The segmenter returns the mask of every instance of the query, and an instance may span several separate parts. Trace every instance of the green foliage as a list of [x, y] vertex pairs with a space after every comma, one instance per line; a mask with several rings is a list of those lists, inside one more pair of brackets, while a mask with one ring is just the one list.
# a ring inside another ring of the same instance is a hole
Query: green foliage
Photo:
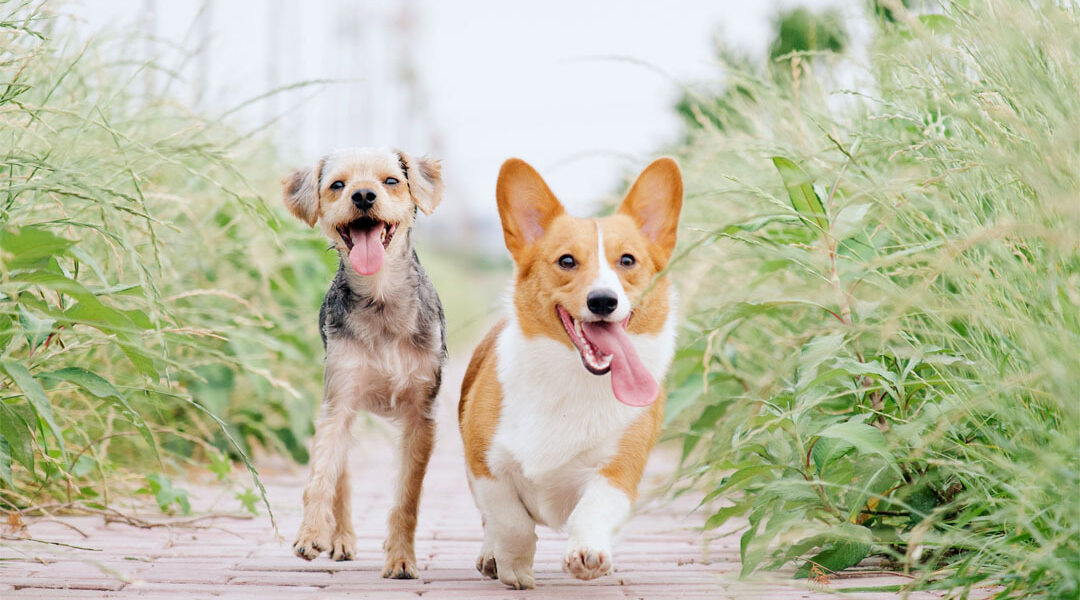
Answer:
[[160, 474], [155, 473], [146, 477], [147, 486], [135, 492], [152, 495], [162, 512], [171, 512], [173, 503], [184, 514], [190, 514], [191, 508], [187, 491], [174, 487], [170, 479]]
[[[219, 119], [202, 118], [164, 92], [148, 91], [141, 78], [157, 67], [126, 62], [121, 48], [131, 41], [99, 39], [73, 49], [71, 23], [36, 3], [0, 7], [4, 33], [0, 46], [0, 306], [0, 506], [26, 509], [49, 504], [80, 508], [103, 508], [114, 491], [131, 491], [143, 484], [163, 509], [189, 511], [186, 494], [160, 473], [143, 480], [142, 472], [177, 473], [189, 465], [208, 466], [223, 480], [230, 474], [230, 461], [242, 461], [255, 476], [247, 457], [258, 447], [306, 460], [303, 441], [310, 433], [310, 416], [320, 388], [319, 341], [314, 319], [334, 258], [297, 224], [279, 222], [265, 197], [276, 205], [278, 169], [268, 144], [254, 133], [236, 134]], [[245, 490], [236, 500], [253, 511], [253, 490]]]
[[726, 109], [695, 121], [679, 153], [687, 183], [684, 221], [700, 233], [675, 258], [688, 306], [683, 342], [672, 369], [667, 430], [682, 437], [686, 483], [707, 490], [708, 529], [740, 530], [744, 573], [789, 566], [797, 577], [829, 575], [874, 554], [917, 577], [913, 583], [960, 589], [997, 583], [999, 597], [1075, 597], [1080, 589], [1080, 452], [1080, 371], [1080, 95], [1080, 19], [1071, 4], [984, 1], [947, 5], [933, 20], [896, 12], [896, 22], [882, 24], [859, 92], [838, 93], [823, 73], [783, 79], [749, 71], [728, 74], [746, 93], [723, 94]]
[[843, 51], [848, 41], [841, 16], [835, 9], [818, 12], [812, 12], [804, 7], [797, 7], [781, 14], [776, 21], [776, 36], [769, 50], [769, 56], [774, 59], [796, 52], [817, 52], [824, 51], [838, 53]]

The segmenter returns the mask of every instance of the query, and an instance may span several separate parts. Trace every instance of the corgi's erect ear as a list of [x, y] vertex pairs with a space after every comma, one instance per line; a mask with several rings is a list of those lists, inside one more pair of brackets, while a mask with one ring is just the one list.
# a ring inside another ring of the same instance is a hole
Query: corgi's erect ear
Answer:
[[665, 157], [655, 160], [642, 171], [629, 191], [616, 213], [630, 216], [637, 224], [644, 235], [662, 250], [664, 264], [669, 260], [676, 244], [678, 222], [681, 210], [683, 197], [683, 185], [680, 169], [673, 159]]
[[548, 187], [538, 172], [525, 162], [514, 157], [504, 162], [498, 176], [496, 195], [498, 209], [502, 223], [506, 246], [516, 260], [523, 249], [533, 243], [542, 236], [553, 219], [566, 211]]
[[320, 160], [314, 168], [307, 167], [296, 169], [282, 180], [284, 205], [296, 217], [310, 226], [314, 226], [318, 218], [319, 182], [323, 166], [326, 158]]
[[402, 152], [397, 152], [400, 165], [407, 182], [412, 199], [418, 208], [426, 215], [431, 215], [435, 208], [441, 203], [444, 187], [441, 175], [441, 165], [438, 160], [426, 157], [413, 158]]

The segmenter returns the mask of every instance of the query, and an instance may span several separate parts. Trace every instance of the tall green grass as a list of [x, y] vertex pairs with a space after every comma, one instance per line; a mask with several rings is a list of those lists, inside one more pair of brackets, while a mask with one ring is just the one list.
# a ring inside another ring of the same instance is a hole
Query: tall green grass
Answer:
[[[283, 226], [263, 198], [276, 199], [279, 169], [270, 145], [257, 135], [241, 134], [218, 119], [201, 116], [166, 92], [149, 89], [144, 78], [157, 67], [124, 59], [125, 39], [79, 42], [71, 21], [51, 13], [46, 3], [9, 3], [0, 7], [0, 457], [0, 507], [19, 509], [77, 508], [108, 511], [127, 493], [137, 490], [154, 495], [162, 508], [187, 510], [188, 498], [168, 478], [194, 464], [227, 476], [232, 460], [242, 461], [259, 447], [306, 460], [302, 441], [309, 433], [313, 404], [318, 395], [321, 353], [313, 316], [334, 265], [324, 243], [291, 224]], [[236, 498], [251, 510], [259, 495], [242, 484]]]
[[873, 555], [914, 576], [912, 587], [949, 587], [957, 593], [988, 584], [999, 597], [1078, 597], [1080, 586], [1080, 96], [1080, 18], [1071, 2], [974, 0], [945, 3], [940, 14], [912, 16], [896, 2], [869, 52], [858, 92], [837, 87], [829, 56], [789, 53], [763, 71], [730, 70], [721, 96], [693, 95], [681, 108], [693, 118], [687, 142], [676, 150], [685, 168], [690, 243], [676, 264], [691, 298], [683, 344], [676, 361], [667, 423], [683, 442], [687, 482], [708, 491], [709, 529], [739, 525], [743, 573], [785, 567], [798, 577], [826, 578]]

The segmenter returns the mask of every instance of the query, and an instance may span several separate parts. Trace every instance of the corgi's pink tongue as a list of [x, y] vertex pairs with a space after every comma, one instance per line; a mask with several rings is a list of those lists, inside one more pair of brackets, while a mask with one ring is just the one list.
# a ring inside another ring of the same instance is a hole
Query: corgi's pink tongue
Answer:
[[383, 223], [377, 223], [367, 229], [354, 225], [350, 226], [349, 233], [353, 246], [349, 253], [349, 260], [354, 269], [361, 275], [371, 275], [377, 272], [382, 265], [385, 253], [380, 235], [383, 229]]
[[639, 358], [626, 331], [621, 323], [607, 322], [581, 322], [582, 328], [588, 340], [602, 352], [612, 356], [610, 370], [613, 392], [619, 401], [630, 406], [643, 407], [652, 404], [657, 398], [659, 389], [656, 381]]

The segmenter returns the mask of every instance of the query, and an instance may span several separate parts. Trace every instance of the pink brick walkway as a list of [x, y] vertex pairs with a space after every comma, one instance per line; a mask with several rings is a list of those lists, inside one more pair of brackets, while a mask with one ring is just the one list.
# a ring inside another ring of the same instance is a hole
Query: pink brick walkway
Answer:
[[[292, 555], [290, 546], [300, 518], [300, 500], [305, 471], [292, 469], [263, 474], [282, 536], [277, 537], [267, 518], [240, 519], [223, 516], [198, 522], [200, 529], [183, 524], [145, 529], [115, 523], [104, 525], [100, 517], [64, 517], [71, 527], [50, 520], [30, 519], [27, 530], [31, 537], [97, 550], [82, 550], [28, 541], [0, 540], [0, 599], [49, 598], [237, 598], [260, 600], [303, 597], [404, 599], [543, 598], [827, 598], [831, 595], [809, 590], [806, 583], [782, 577], [767, 583], [740, 582], [737, 535], [703, 544], [695, 529], [706, 515], [693, 512], [695, 498], [664, 502], [649, 494], [671, 473], [671, 452], [658, 451], [650, 462], [642, 502], [615, 548], [615, 573], [590, 583], [573, 580], [561, 572], [559, 562], [565, 540], [561, 534], [541, 528], [535, 567], [538, 589], [526, 592], [513, 591], [480, 576], [472, 566], [480, 545], [480, 519], [465, 484], [463, 459], [454, 420], [459, 371], [450, 375], [440, 403], [440, 434], [424, 491], [417, 536], [417, 554], [422, 580], [392, 581], [381, 579], [381, 545], [394, 472], [387, 434], [377, 428], [364, 430], [353, 453], [354, 512], [359, 544], [356, 560], [335, 563], [324, 556], [307, 563]], [[832, 581], [828, 589], [904, 583], [905, 579], [865, 573]], [[196, 506], [207, 506], [222, 494], [220, 489], [190, 486]]]

